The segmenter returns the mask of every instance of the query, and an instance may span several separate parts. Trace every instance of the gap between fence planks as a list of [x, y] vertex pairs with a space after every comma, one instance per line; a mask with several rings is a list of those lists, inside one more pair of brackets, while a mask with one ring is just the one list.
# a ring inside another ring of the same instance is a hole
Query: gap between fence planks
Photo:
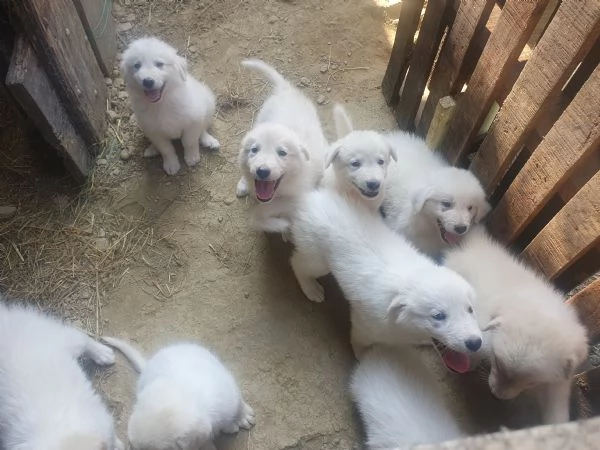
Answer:
[[566, 301], [576, 308], [580, 318], [588, 330], [588, 335], [590, 339], [593, 339], [600, 335], [600, 278], [598, 278]]
[[588, 250], [600, 240], [600, 172], [594, 175], [586, 184], [550, 221], [522, 252], [524, 258], [535, 265], [550, 279], [554, 279], [575, 262]]
[[461, 87], [459, 78], [466, 55], [473, 38], [485, 25], [488, 17], [494, 5], [494, 0], [470, 0], [469, 2], [461, 0], [455, 19], [443, 45], [429, 83], [429, 95], [417, 126], [417, 133], [422, 137], [426, 136], [437, 105], [440, 98], [449, 95], [454, 95], [460, 91]]
[[452, 133], [447, 133], [442, 141], [440, 148], [450, 163], [455, 164], [462, 160], [473, 138], [491, 107], [502, 84], [502, 80], [513, 68], [519, 56], [543, 12], [548, 0], [539, 0], [535, 1], [515, 1], [507, 2], [503, 8], [497, 23], [487, 43], [468, 84], [466, 92], [458, 99], [456, 108], [448, 126]]
[[578, 161], [585, 159], [592, 151], [597, 151], [600, 144], [600, 65], [592, 74], [517, 175], [489, 217], [490, 231], [500, 240], [508, 244], [512, 243], [563, 184], [577, 166]]
[[471, 169], [481, 181], [489, 196], [493, 194], [499, 182], [522, 147], [529, 133], [534, 128], [539, 117], [564, 85], [579, 62], [594, 44], [600, 34], [600, 2], [589, 2], [583, 10], [580, 0], [564, 0], [513, 88], [478, 151], [471, 165]]
[[400, 129], [413, 131], [415, 126], [414, 121], [419, 108], [425, 87], [444, 32], [448, 17], [452, 8], [452, 3], [445, 0], [428, 1], [423, 20], [420, 27], [418, 37], [410, 60], [408, 73], [406, 77], [405, 87], [402, 91], [395, 113], [396, 120]]
[[106, 125], [105, 116], [105, 103], [107, 96], [107, 90], [103, 76], [89, 42], [86, 38], [84, 28], [71, 0], [10, 0], [11, 10], [15, 12], [35, 51], [65, 106], [77, 130], [88, 145], [93, 146], [103, 139]]
[[398, 102], [399, 96], [399, 92], [408, 68], [408, 62], [413, 46], [414, 36], [418, 26], [423, 6], [424, 0], [406, 0], [402, 2], [396, 33], [394, 42], [389, 61], [382, 83], [382, 92], [388, 105], [392, 106]]

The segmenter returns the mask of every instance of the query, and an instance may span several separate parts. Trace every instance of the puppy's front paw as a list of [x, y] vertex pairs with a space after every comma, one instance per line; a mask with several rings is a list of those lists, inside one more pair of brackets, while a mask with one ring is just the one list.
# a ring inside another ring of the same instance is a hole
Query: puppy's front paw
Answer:
[[205, 134], [201, 137], [200, 141], [202, 145], [203, 146], [212, 150], [217, 150], [220, 148], [220, 144], [218, 140], [209, 134], [207, 133], [203, 133]]
[[155, 146], [151, 144], [144, 150], [143, 157], [146, 158], [152, 158], [158, 156], [160, 153], [156, 148]]
[[240, 428], [237, 422], [232, 422], [232, 423], [223, 427], [222, 432], [228, 434], [234, 434], [239, 432], [239, 428]]
[[174, 160], [164, 160], [163, 163], [163, 168], [166, 173], [171, 176], [176, 175], [179, 171], [181, 167], [180, 162], [176, 159], [172, 159]]
[[192, 153], [194, 154], [189, 155], [185, 155], [184, 159], [188, 167], [192, 167], [196, 165], [200, 162], [200, 155], [199, 151], [196, 151]]
[[236, 188], [236, 196], [239, 198], [247, 196], [249, 192], [246, 178], [242, 177], [238, 182]]
[[307, 298], [312, 301], [318, 303], [323, 302], [325, 298], [325, 294], [323, 286], [315, 279], [305, 282], [302, 286], [302, 289]]
[[254, 411], [248, 404], [244, 403], [242, 416], [240, 419], [238, 424], [240, 428], [248, 430], [254, 426], [256, 422], [255, 415]]
[[97, 342], [91, 341], [87, 348], [87, 355], [98, 365], [102, 366], [113, 365], [115, 362], [115, 356], [114, 352], [111, 348]]

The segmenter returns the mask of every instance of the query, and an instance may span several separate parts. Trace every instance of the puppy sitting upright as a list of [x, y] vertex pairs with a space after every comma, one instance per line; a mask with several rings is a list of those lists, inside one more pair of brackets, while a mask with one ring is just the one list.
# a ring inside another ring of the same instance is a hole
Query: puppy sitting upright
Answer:
[[290, 224], [290, 218], [295, 208], [295, 201], [304, 193], [314, 189], [322, 178], [324, 155], [327, 145], [314, 104], [287, 81], [274, 68], [259, 60], [244, 60], [242, 66], [260, 72], [274, 85], [274, 91], [263, 105], [256, 119], [255, 125], [243, 139], [239, 157], [242, 176], [237, 185], [236, 193], [239, 198], [250, 194], [256, 201], [252, 209], [252, 224], [255, 228], [269, 232], [286, 232]]
[[388, 167], [390, 159], [397, 160], [397, 151], [382, 135], [374, 131], [364, 130], [354, 130], [349, 117], [343, 107], [337, 103], [333, 110], [333, 114], [338, 140], [331, 145], [325, 160], [325, 172], [321, 186], [334, 189], [344, 196], [352, 198], [364, 204], [373, 212], [377, 212], [383, 200]]
[[142, 38], [131, 43], [124, 53], [121, 67], [132, 106], [140, 126], [152, 145], [146, 149], [144, 156], [151, 157], [160, 154], [163, 159], [163, 168], [168, 175], [175, 175], [181, 168], [172, 140], [181, 139], [184, 150], [184, 158], [187, 166], [195, 166], [200, 160], [200, 144], [211, 149], [218, 149], [220, 144], [208, 131], [215, 111], [215, 96], [208, 87], [188, 74], [186, 60], [177, 54], [176, 50], [164, 42], [154, 38]]

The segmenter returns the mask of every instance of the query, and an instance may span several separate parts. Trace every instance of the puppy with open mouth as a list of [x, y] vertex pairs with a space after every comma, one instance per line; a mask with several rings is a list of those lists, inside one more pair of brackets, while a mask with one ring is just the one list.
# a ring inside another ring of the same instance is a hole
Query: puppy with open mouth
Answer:
[[327, 144], [316, 109], [313, 103], [272, 67], [260, 60], [244, 60], [242, 66], [258, 72], [271, 82], [274, 88], [272, 94], [264, 103], [256, 119], [254, 127], [243, 138], [239, 155], [239, 160], [242, 176], [237, 185], [236, 194], [239, 198], [249, 195], [254, 200], [251, 211], [251, 221], [254, 228], [268, 232], [286, 233], [289, 227], [292, 214], [298, 197], [316, 187], [323, 176], [323, 162]]
[[181, 168], [172, 140], [180, 139], [184, 150], [184, 160], [189, 167], [194, 166], [200, 162], [200, 145], [215, 150], [219, 148], [219, 142], [208, 133], [215, 111], [215, 97], [210, 89], [188, 73], [185, 59], [178, 55], [175, 49], [159, 39], [150, 37], [139, 39], [131, 43], [124, 53], [121, 68], [131, 103], [138, 122], [145, 135], [151, 142], [151, 146], [146, 149], [144, 156], [149, 157], [161, 155], [163, 160], [163, 169], [169, 175], [175, 175]]

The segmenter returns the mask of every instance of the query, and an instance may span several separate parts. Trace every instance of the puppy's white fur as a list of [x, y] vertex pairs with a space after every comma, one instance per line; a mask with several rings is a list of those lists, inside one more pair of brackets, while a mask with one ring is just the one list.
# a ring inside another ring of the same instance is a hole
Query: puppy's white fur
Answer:
[[136, 400], [128, 426], [128, 437], [133, 449], [150, 450], [214, 450], [213, 438], [221, 432], [236, 433], [241, 428], [249, 429], [254, 423], [254, 412], [243, 400], [239, 389], [232, 375], [223, 365], [218, 358], [206, 349], [196, 344], [182, 343], [171, 345], [160, 350], [148, 361], [131, 345], [118, 339], [105, 337], [105, 341], [123, 353], [141, 375], [138, 382]]
[[184, 149], [184, 158], [187, 166], [195, 166], [200, 160], [200, 144], [211, 149], [219, 149], [219, 142], [208, 133], [215, 110], [215, 96], [209, 88], [188, 73], [186, 60], [177, 54], [175, 49], [159, 39], [149, 37], [139, 39], [131, 43], [124, 53], [121, 68], [133, 109], [140, 127], [152, 144], [145, 152], [145, 156], [150, 157], [161, 153], [165, 172], [170, 175], [175, 175], [181, 168], [172, 141], [180, 138]]
[[325, 171], [322, 186], [334, 189], [343, 195], [362, 202], [370, 208], [373, 212], [377, 212], [383, 200], [388, 167], [390, 159], [397, 160], [397, 151], [382, 135], [374, 131], [353, 130], [352, 123], [345, 109], [337, 103], [333, 110], [334, 119], [338, 140], [330, 146], [325, 161]]
[[349, 202], [334, 191], [322, 189], [305, 195], [302, 199], [292, 225], [292, 237], [296, 246], [290, 261], [294, 272], [303, 291], [310, 300], [323, 301], [325, 291], [316, 279], [330, 272], [334, 275], [351, 306], [352, 342], [357, 358], [370, 344], [381, 343], [392, 345], [420, 343], [433, 337], [457, 352], [469, 352], [466, 342], [481, 339], [481, 333], [471, 307], [475, 295], [469, 284], [453, 272], [437, 265], [427, 257], [421, 254], [402, 237], [390, 230], [377, 215], [370, 214], [364, 205]]
[[77, 359], [84, 354], [100, 365], [114, 364], [114, 352], [109, 348], [96, 342], [85, 334], [31, 308], [0, 303], [0, 448], [7, 450], [110, 450], [123, 448], [120, 442], [115, 436], [112, 417], [80, 367]]
[[404, 235], [419, 249], [434, 257], [439, 256], [440, 252], [457, 241], [466, 234], [471, 226], [481, 221], [491, 208], [485, 198], [485, 193], [480, 183], [470, 171], [449, 166], [439, 155], [428, 148], [422, 139], [404, 132], [399, 131], [386, 135], [389, 141], [398, 153], [398, 163], [390, 164], [382, 210], [386, 223], [394, 230]]
[[409, 448], [419, 444], [431, 444], [460, 438], [464, 435], [455, 417], [443, 398], [443, 393], [437, 379], [424, 363], [421, 356], [416, 348], [409, 346], [394, 349], [389, 347], [377, 346], [366, 352], [353, 374], [350, 386], [351, 392], [365, 426], [367, 438], [367, 446], [369, 450]]
[[273, 93], [264, 103], [256, 119], [254, 127], [243, 138], [239, 158], [242, 176], [238, 183], [236, 193], [240, 197], [250, 194], [255, 202], [252, 209], [252, 222], [254, 227], [269, 232], [284, 232], [288, 229], [296, 198], [306, 192], [314, 189], [322, 178], [324, 157], [327, 145], [315, 106], [306, 96], [288, 82], [272, 67], [260, 60], [246, 60], [241, 63], [246, 68], [259, 72], [273, 84]]
[[564, 297], [552, 287], [550, 283], [522, 263], [486, 233], [482, 226], [478, 226], [469, 233], [460, 245], [446, 253], [444, 264], [461, 275], [471, 283], [476, 292], [475, 306], [481, 326], [489, 328], [481, 356], [491, 360], [490, 389], [497, 397], [505, 399], [514, 398], [525, 390], [534, 389], [541, 401], [544, 423], [557, 423], [569, 420], [569, 402], [571, 378], [575, 370], [587, 355], [587, 341], [586, 332], [572, 307], [564, 302]]

